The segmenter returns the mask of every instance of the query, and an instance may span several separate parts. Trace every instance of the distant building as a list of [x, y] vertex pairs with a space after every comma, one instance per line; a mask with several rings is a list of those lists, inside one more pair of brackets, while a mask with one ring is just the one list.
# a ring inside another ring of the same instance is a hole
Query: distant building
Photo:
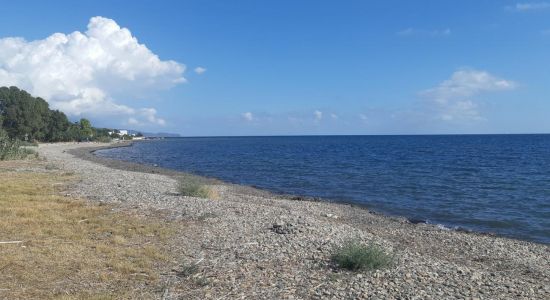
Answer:
[[128, 131], [126, 130], [119, 130], [119, 134], [122, 136], [123, 135], [128, 135]]

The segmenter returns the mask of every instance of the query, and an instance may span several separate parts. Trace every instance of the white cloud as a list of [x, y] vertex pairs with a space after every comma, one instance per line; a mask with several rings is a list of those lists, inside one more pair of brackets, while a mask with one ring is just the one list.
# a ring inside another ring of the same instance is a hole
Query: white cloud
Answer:
[[249, 121], [249, 122], [254, 120], [254, 117], [252, 113], [250, 112], [246, 112], [241, 115], [244, 120]]
[[323, 117], [323, 113], [321, 111], [317, 110], [313, 112], [314, 116], [314, 117], [316, 121], [320, 121]]
[[506, 7], [507, 9], [521, 12], [532, 11], [548, 9], [550, 9], [550, 2], [526, 2], [522, 3], [516, 3], [515, 5]]
[[476, 96], [486, 92], [504, 91], [513, 89], [518, 85], [514, 82], [496, 77], [486, 71], [482, 71], [470, 69], [462, 69], [453, 73], [450, 79], [444, 81], [435, 87], [421, 92], [421, 94], [429, 99], [429, 103], [436, 112], [439, 119], [447, 121], [460, 120], [479, 120], [483, 119], [480, 114], [478, 109], [479, 105], [474, 100]]
[[422, 29], [408, 28], [397, 32], [397, 35], [404, 36], [420, 36], [439, 37], [443, 37], [451, 35], [451, 31], [450, 28], [447, 28], [439, 30], [428, 30]]
[[127, 124], [130, 125], [138, 125], [140, 124], [138, 120], [134, 118], [130, 117], [131, 118], [128, 118]]
[[364, 114], [359, 114], [359, 118], [363, 121], [367, 121], [368, 119], [368, 117]]
[[332, 119], [336, 120], [340, 118], [339, 117], [337, 114], [333, 113], [330, 114], [330, 115]]
[[196, 67], [194, 70], [195, 73], [199, 75], [200, 75], [206, 72], [207, 70], [206, 68], [200, 67]]
[[157, 124], [163, 126], [166, 124], [165, 120], [157, 117], [157, 113], [156, 109], [152, 108], [143, 108], [139, 110], [139, 115], [140, 115], [148, 122], [152, 124]]
[[541, 34], [545, 36], [550, 36], [550, 29], [545, 29], [547, 30], [543, 30], [542, 29]]
[[102, 17], [92, 17], [89, 22], [86, 33], [76, 31], [69, 34], [55, 33], [42, 40], [27, 41], [22, 38], [0, 38], [0, 85], [6, 86], [15, 85], [47, 100], [53, 108], [61, 110], [71, 116], [106, 116], [126, 116], [128, 123], [140, 124], [151, 123], [158, 125], [166, 124], [163, 119], [156, 117], [156, 110], [152, 108], [135, 108], [119, 103], [118, 99], [130, 99], [142, 94], [172, 87], [185, 81], [183, 74], [186, 66], [174, 61], [163, 61], [135, 38], [127, 28], [122, 28], [113, 20]]

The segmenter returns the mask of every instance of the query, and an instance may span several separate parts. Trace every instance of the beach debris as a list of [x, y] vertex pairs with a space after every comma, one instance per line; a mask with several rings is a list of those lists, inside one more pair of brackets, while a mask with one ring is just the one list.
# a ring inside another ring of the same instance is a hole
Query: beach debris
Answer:
[[323, 216], [328, 218], [337, 219], [338, 219], [338, 216], [334, 214], [330, 213], [326, 213], [321, 216]]
[[23, 243], [23, 241], [0, 241], [0, 244], [16, 244]]

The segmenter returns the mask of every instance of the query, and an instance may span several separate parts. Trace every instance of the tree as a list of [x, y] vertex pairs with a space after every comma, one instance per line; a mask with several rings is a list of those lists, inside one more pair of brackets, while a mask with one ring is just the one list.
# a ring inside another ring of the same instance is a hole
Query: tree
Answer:
[[93, 137], [93, 131], [92, 126], [89, 120], [82, 118], [79, 123], [80, 133], [82, 139], [84, 139], [88, 140]]
[[50, 116], [49, 124], [48, 125], [48, 129], [47, 140], [52, 142], [56, 142], [68, 140], [67, 135], [67, 131], [71, 125], [67, 118], [65, 114], [57, 110], [51, 111]]
[[83, 118], [79, 122], [72, 124], [64, 113], [58, 110], [51, 110], [48, 104], [44, 99], [32, 96], [27, 92], [16, 87], [0, 87], [0, 132], [5, 132], [10, 139], [37, 141], [57, 142], [62, 141], [75, 141], [90, 140], [97, 136], [108, 135], [105, 128], [103, 131], [93, 128], [89, 120]]
[[12, 139], [24, 139], [44, 141], [49, 139], [51, 135], [50, 129], [51, 115], [51, 111], [48, 104], [44, 99], [32, 97], [29, 93], [16, 87], [2, 87], [0, 90], [0, 106], [1, 122], [4, 129]]

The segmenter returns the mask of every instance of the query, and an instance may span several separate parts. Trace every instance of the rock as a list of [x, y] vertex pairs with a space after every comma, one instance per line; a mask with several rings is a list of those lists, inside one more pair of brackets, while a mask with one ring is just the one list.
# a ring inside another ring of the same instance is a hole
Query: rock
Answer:
[[291, 234], [303, 231], [299, 228], [299, 227], [291, 223], [286, 223], [282, 221], [279, 220], [272, 225], [271, 230], [276, 233], [279, 234]]
[[277, 221], [273, 224], [273, 228], [280, 228], [285, 226], [285, 223], [282, 221]]
[[471, 276], [471, 280], [474, 281], [478, 281], [482, 279], [482, 274], [479, 272], [475, 271]]
[[467, 274], [468, 272], [469, 274], [469, 270], [465, 267], [460, 267], [457, 269], [457, 273], [463, 275]]

